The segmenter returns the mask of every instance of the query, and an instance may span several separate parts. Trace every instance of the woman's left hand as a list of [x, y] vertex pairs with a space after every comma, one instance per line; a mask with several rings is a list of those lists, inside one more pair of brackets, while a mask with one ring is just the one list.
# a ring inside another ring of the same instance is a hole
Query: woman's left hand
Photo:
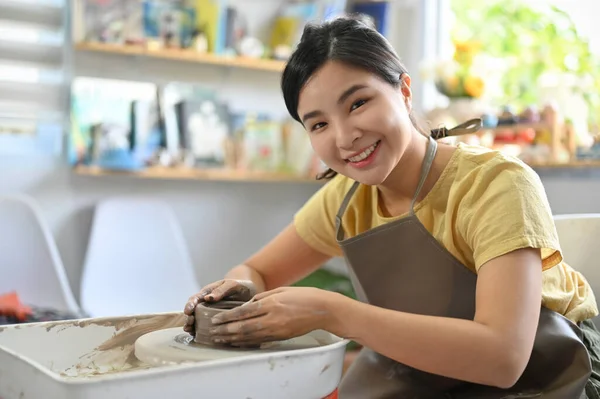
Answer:
[[334, 310], [339, 294], [315, 288], [303, 287], [284, 287], [264, 292], [257, 295], [249, 302], [239, 307], [223, 312], [211, 319], [215, 325], [210, 331], [214, 343], [227, 344], [238, 346], [251, 346], [269, 342], [289, 339], [303, 335], [317, 329], [322, 329], [334, 333], [337, 318]]

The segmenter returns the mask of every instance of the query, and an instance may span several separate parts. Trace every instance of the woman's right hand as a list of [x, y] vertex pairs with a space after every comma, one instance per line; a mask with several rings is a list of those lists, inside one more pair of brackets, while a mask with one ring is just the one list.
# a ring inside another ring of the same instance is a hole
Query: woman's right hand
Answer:
[[202, 288], [200, 292], [190, 297], [184, 308], [184, 312], [187, 316], [186, 322], [183, 330], [195, 336], [195, 321], [194, 314], [196, 306], [201, 302], [216, 302], [225, 298], [229, 300], [245, 301], [249, 301], [257, 294], [255, 286], [253, 282], [249, 280], [244, 280], [224, 279], [210, 284]]

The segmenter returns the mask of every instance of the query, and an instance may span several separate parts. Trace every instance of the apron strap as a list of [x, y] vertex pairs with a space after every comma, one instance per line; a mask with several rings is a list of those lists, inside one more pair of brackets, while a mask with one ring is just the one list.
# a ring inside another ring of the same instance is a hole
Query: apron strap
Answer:
[[359, 182], [355, 181], [350, 189], [346, 194], [340, 207], [336, 215], [336, 237], [338, 241], [342, 241], [344, 238], [344, 230], [342, 224], [342, 218], [353, 195], [359, 186]]
[[437, 149], [437, 143], [433, 137], [429, 135], [429, 144], [423, 161], [420, 178], [416, 191], [411, 201], [410, 208], [410, 214], [413, 215], [414, 213], [414, 206], [426, 179], [428, 175], [434, 160]]
[[[472, 119], [462, 124], [457, 126], [449, 131], [445, 128], [439, 131], [433, 130], [431, 135], [428, 138], [429, 142], [423, 163], [419, 182], [415, 193], [411, 201], [410, 208], [410, 214], [414, 215], [414, 206], [426, 179], [428, 175], [437, 151], [437, 144], [436, 139], [449, 135], [450, 131], [459, 134], [466, 134], [475, 132], [481, 128], [481, 119]], [[341, 205], [336, 215], [336, 239], [341, 242], [344, 238], [344, 233], [342, 225], [342, 218], [353, 195], [359, 186], [359, 182], [354, 182], [352, 186], [345, 196]]]
[[483, 124], [481, 118], [474, 118], [465, 122], [454, 127], [455, 128], [448, 129], [445, 127], [438, 128], [431, 130], [431, 136], [436, 140], [447, 137], [453, 136], [457, 136], [475, 133], [481, 129]]

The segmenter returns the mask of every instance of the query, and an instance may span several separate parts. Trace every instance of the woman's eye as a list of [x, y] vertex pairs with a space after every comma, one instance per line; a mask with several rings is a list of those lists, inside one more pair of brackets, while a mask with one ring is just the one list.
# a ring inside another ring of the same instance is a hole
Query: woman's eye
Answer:
[[355, 102], [354, 102], [351, 107], [351, 111], [352, 111], [360, 107], [366, 103], [366, 100], [359, 100]]
[[312, 126], [311, 131], [313, 131], [321, 128], [325, 126], [327, 124], [320, 122], [322, 123], [318, 123]]

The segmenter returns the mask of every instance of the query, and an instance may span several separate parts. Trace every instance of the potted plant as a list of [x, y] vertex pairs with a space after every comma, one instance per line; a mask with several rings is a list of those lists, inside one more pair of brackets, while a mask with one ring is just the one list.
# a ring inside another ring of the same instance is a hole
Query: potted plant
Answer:
[[[293, 286], [313, 287], [339, 293], [351, 298], [356, 299], [356, 295], [351, 282], [349, 278], [342, 274], [334, 272], [325, 268], [317, 270], [295, 284]], [[345, 372], [357, 355], [362, 347], [357, 343], [351, 340], [346, 347], [346, 354], [344, 362], [344, 372]]]

